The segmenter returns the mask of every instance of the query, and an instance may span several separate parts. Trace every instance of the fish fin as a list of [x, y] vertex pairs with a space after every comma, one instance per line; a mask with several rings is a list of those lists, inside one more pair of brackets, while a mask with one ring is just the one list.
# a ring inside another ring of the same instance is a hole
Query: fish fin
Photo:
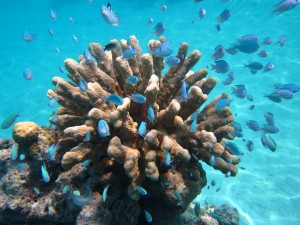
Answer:
[[112, 7], [110, 3], [108, 1], [107, 8], [111, 11], [112, 11]]

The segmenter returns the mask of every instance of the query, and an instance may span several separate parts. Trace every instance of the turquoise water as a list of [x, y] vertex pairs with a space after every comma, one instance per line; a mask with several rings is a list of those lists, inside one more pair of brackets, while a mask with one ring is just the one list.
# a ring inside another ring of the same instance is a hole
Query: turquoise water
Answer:
[[[112, 39], [126, 39], [131, 35], [136, 35], [145, 54], [148, 40], [154, 38], [151, 32], [156, 23], [160, 21], [164, 22], [167, 28], [164, 34], [172, 43], [172, 49], [177, 49], [182, 41], [189, 42], [190, 50], [199, 49], [203, 54], [199, 63], [195, 66], [194, 70], [206, 67], [212, 62], [211, 55], [215, 47], [220, 44], [228, 46], [241, 36], [248, 34], [257, 34], [262, 41], [265, 37], [271, 37], [273, 42], [270, 46], [260, 46], [269, 52], [268, 58], [259, 58], [256, 53], [250, 54], [225, 55], [224, 59], [229, 63], [235, 75], [234, 84], [245, 84], [248, 91], [254, 98], [254, 102], [232, 96], [233, 101], [230, 107], [237, 115], [235, 119], [243, 125], [244, 137], [253, 141], [256, 149], [252, 152], [247, 151], [242, 140], [237, 138], [235, 140], [245, 154], [241, 158], [241, 166], [247, 170], [240, 170], [236, 178], [226, 178], [218, 171], [214, 171], [211, 167], [205, 166], [209, 182], [213, 179], [217, 182], [216, 186], [204, 190], [199, 198], [203, 205], [205, 199], [214, 204], [229, 203], [238, 209], [241, 214], [241, 224], [253, 224], [257, 225], [268, 224], [276, 225], [287, 224], [293, 225], [300, 224], [300, 189], [299, 167], [300, 152], [299, 123], [300, 107], [300, 94], [296, 93], [293, 99], [277, 103], [267, 100], [263, 95], [272, 92], [274, 83], [294, 83], [300, 85], [299, 71], [300, 67], [299, 29], [300, 6], [279, 16], [271, 15], [272, 6], [278, 1], [264, 0], [233, 0], [226, 3], [217, 0], [194, 4], [192, 0], [184, 1], [115, 1], [110, 1], [114, 11], [120, 15], [121, 21], [120, 27], [114, 27], [106, 23], [100, 13], [100, 6], [108, 2], [96, 1], [89, 3], [85, 0], [60, 0], [26, 1], [13, 0], [9, 1], [1, 1], [1, 34], [0, 38], [1, 48], [0, 73], [1, 93], [0, 122], [10, 114], [19, 111], [21, 115], [16, 121], [34, 121], [40, 125], [48, 125], [48, 118], [54, 108], [48, 108], [47, 89], [52, 88], [51, 81], [52, 76], [67, 77], [65, 72], [61, 75], [59, 67], [67, 57], [76, 59], [91, 42], [98, 42], [104, 45]], [[267, 111], [272, 112], [276, 119], [280, 132], [271, 136], [278, 142], [276, 152], [265, 149], [260, 142], [260, 133], [249, 130], [245, 124], [248, 119], [256, 120], [261, 124], [265, 123], [263, 115]], [[272, 61], [276, 68], [268, 73], [259, 72], [254, 76], [249, 70], [243, 67], [243, 63], [248, 63], [250, 59], [265, 64]], [[210, 71], [208, 76], [214, 76], [220, 81], [209, 97], [210, 101], [221, 92], [231, 93], [231, 87], [223, 85], [221, 81], [227, 76]], [[225, 9], [230, 9], [232, 13], [230, 19], [221, 25], [222, 29], [219, 33], [215, 28], [217, 16]], [[26, 29], [35, 34], [35, 40], [31, 43], [26, 43], [21, 36]], [[25, 66], [32, 68], [35, 77], [29, 81], [24, 79], [22, 73]], [[286, 45], [282, 47], [274, 44], [283, 33], [288, 37]], [[11, 138], [11, 128], [0, 131], [0, 138]], [[197, 13], [201, 7], [206, 9], [207, 15], [201, 22]], [[51, 7], [56, 11], [57, 19], [53, 21], [48, 14]], [[159, 10], [162, 3], [167, 5], [167, 11]], [[155, 22], [148, 26], [147, 21], [151, 16]], [[53, 38], [48, 32], [49, 26], [55, 33]], [[69, 23], [69, 16], [74, 17], [75, 23]], [[255, 103], [255, 109], [251, 111], [247, 108]], [[73, 33], [78, 39], [77, 44], [72, 38]], [[221, 186], [220, 192], [214, 191]], [[61, 53], [55, 52], [58, 47]]]

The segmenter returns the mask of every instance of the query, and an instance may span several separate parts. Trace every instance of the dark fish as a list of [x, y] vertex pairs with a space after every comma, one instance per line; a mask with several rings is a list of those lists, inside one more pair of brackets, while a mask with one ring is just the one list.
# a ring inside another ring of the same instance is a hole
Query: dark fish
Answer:
[[215, 26], [217, 31], [220, 31], [221, 29], [220, 24], [218, 24]]
[[298, 92], [300, 90], [300, 86], [296, 85], [292, 83], [287, 83], [289, 84], [278, 84], [274, 85], [275, 89], [278, 90], [289, 90], [293, 92], [294, 93]]
[[274, 125], [275, 124], [275, 120], [273, 114], [271, 112], [267, 112], [267, 114], [266, 112], [264, 116], [266, 120], [266, 122], [270, 125]]
[[273, 6], [273, 10], [272, 11], [273, 13], [278, 15], [282, 13], [292, 9], [297, 6], [300, 1], [298, 0], [283, 0]]
[[247, 94], [247, 91], [244, 85], [234, 85], [236, 86], [232, 87], [232, 95], [233, 93], [236, 97], [240, 98], [244, 98]]
[[212, 180], [211, 182], [211, 186], [215, 186], [216, 184], [215, 180]]
[[196, 217], [199, 217], [200, 213], [200, 203], [198, 202], [194, 202], [195, 206], [194, 205], [194, 210]]
[[116, 48], [117, 46], [117, 44], [115, 43], [110, 43], [106, 45], [105, 46], [103, 50], [106, 51], [110, 51]]
[[259, 48], [259, 44], [257, 40], [251, 40], [242, 42], [239, 43], [234, 45], [233, 47], [237, 49], [241, 52], [249, 54], [256, 52]]
[[260, 51], [258, 55], [263, 58], [268, 56], [268, 52], [264, 50], [263, 50], [261, 51]]
[[253, 110], [255, 107], [255, 105], [251, 105], [249, 108], [249, 110]]
[[247, 148], [250, 152], [254, 149], [254, 145], [252, 141], [251, 140], [247, 140], [246, 142], [246, 146]]
[[280, 132], [279, 131], [279, 130], [276, 126], [267, 124], [263, 124], [265, 125], [262, 125], [261, 130], [262, 130], [266, 133], [272, 133], [272, 134]]
[[270, 135], [265, 135], [267, 134], [263, 133], [260, 138], [262, 143], [264, 147], [269, 149], [273, 152], [275, 152], [275, 151], [277, 147], [277, 145], [275, 141]]
[[225, 54], [226, 50], [222, 45], [218, 45], [214, 50], [214, 54], [213, 52], [212, 57], [214, 60], [218, 60], [222, 58], [223, 58], [223, 57]]
[[266, 97], [270, 100], [274, 102], [282, 102], [281, 96], [280, 96], [276, 93], [270, 93], [272, 94], [264, 95], [264, 97]]
[[244, 66], [249, 68], [251, 72], [251, 73], [256, 74], [257, 71], [262, 69], [263, 67], [263, 65], [261, 63], [257, 62], [251, 62], [248, 64], [244, 64]]
[[270, 37], [268, 37], [264, 39], [263, 44], [268, 45], [272, 43], [272, 41]]
[[240, 169], [245, 170], [245, 167], [239, 167]]
[[276, 93], [281, 97], [285, 99], [292, 99], [294, 96], [293, 92], [289, 90], [276, 90], [275, 93]]
[[158, 22], [154, 28], [152, 34], [153, 32], [154, 36], [158, 37], [162, 35], [164, 32], [166, 28], [164, 24], [162, 22]]
[[229, 19], [231, 15], [231, 10], [225, 9], [225, 11], [224, 9], [220, 15], [219, 15], [217, 20], [219, 24], [220, 23], [223, 23]]
[[242, 128], [241, 124], [237, 122], [234, 121], [231, 125], [234, 129], [234, 130], [242, 132], [243, 131]]
[[15, 122], [16, 118], [20, 116], [19, 112], [12, 114], [5, 118], [1, 125], [1, 129], [6, 129], [8, 128]]
[[212, 68], [212, 70], [214, 70], [218, 73], [226, 73], [230, 68], [229, 64], [224, 60], [217, 60], [216, 62], [215, 60], [215, 65], [213, 64], [211, 64]]
[[239, 138], [243, 137], [243, 135], [241, 131], [234, 130], [232, 133], [232, 135]]
[[218, 192], [221, 188], [220, 187], [216, 189], [216, 192]]
[[249, 101], [253, 101], [253, 96], [249, 94], [247, 94], [246, 97]]
[[247, 124], [248, 128], [249, 128], [254, 131], [259, 131], [260, 129], [260, 127], [257, 121], [252, 120], [248, 120], [246, 124]]
[[235, 143], [231, 142], [226, 142], [224, 147], [231, 151], [233, 154], [238, 155], [242, 155], [245, 154], [241, 152], [239, 148]]

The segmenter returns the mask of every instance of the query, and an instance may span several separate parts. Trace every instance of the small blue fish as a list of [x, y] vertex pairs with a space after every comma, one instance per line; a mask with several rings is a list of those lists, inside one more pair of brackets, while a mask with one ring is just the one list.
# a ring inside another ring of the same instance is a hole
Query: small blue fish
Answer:
[[55, 98], [53, 98], [49, 100], [48, 105], [49, 107], [53, 107], [57, 102], [57, 99]]
[[83, 80], [79, 80], [79, 84], [78, 85], [81, 92], [86, 92], [88, 89], [87, 82], [86, 82]]
[[197, 120], [198, 116], [198, 111], [195, 111], [191, 116], [190, 120], [194, 120], [192, 121]]
[[119, 26], [120, 24], [120, 19], [118, 15], [113, 11], [111, 6], [109, 2], [107, 5], [108, 6], [102, 5], [101, 10], [102, 15], [104, 19], [107, 23], [112, 25], [115, 26]]
[[18, 165], [17, 163], [17, 168], [21, 171], [22, 171], [27, 169], [27, 164], [23, 163], [19, 163]]
[[247, 148], [250, 152], [254, 150], [254, 145], [252, 141], [251, 140], [247, 140], [246, 142], [246, 146]]
[[92, 199], [92, 194], [90, 194], [86, 196], [81, 196], [76, 194], [76, 191], [75, 194], [73, 190], [72, 195], [72, 201], [74, 205], [81, 207], [89, 203]]
[[161, 47], [157, 48], [154, 50], [150, 50], [150, 54], [157, 57], [166, 57], [171, 55], [172, 54], [172, 50], [170, 48], [166, 47], [162, 47], [166, 44], [164, 43], [168, 43], [165, 45], [167, 46], [167, 44], [169, 44], [169, 41], [166, 41], [162, 43]]
[[28, 31], [24, 31], [23, 35], [22, 36], [25, 41], [29, 43], [33, 41], [35, 38], [35, 37], [32, 33]]
[[228, 149], [235, 155], [242, 155], [245, 153], [242, 153], [237, 145], [233, 142], [228, 142], [228, 141], [226, 142], [224, 147]]
[[181, 88], [181, 98], [184, 102], [187, 98], [187, 93], [186, 86], [186, 82], [183, 80]]
[[195, 206], [194, 205], [194, 210], [196, 217], [199, 217], [200, 213], [200, 203], [198, 202], [194, 202]]
[[129, 59], [134, 57], [136, 53], [136, 50], [133, 48], [129, 48], [127, 49], [124, 51], [123, 51], [122, 55], [122, 59]]
[[214, 155], [212, 155], [209, 161], [209, 163], [213, 168], [216, 164], [216, 160]]
[[166, 63], [169, 67], [173, 67], [177, 66], [180, 62], [180, 59], [178, 57], [174, 56], [170, 56], [166, 61]]
[[275, 93], [277, 94], [281, 97], [285, 99], [292, 99], [294, 96], [293, 92], [289, 90], [276, 90]]
[[38, 195], [40, 194], [40, 192], [39, 188], [35, 187], [33, 189], [35, 194]]
[[11, 160], [16, 160], [18, 157], [18, 145], [14, 145], [14, 146], [11, 151]]
[[190, 132], [193, 133], [196, 131], [197, 120], [194, 120], [191, 125], [190, 128]]
[[212, 70], [214, 70], [218, 73], [226, 73], [230, 68], [229, 64], [224, 60], [219, 60], [215, 61], [215, 64], [211, 64], [212, 68]]
[[226, 50], [222, 45], [218, 45], [214, 50], [214, 54], [213, 52], [212, 57], [214, 60], [218, 60], [224, 57]]
[[269, 37], [268, 37], [264, 39], [263, 44], [266, 45], [270, 45], [272, 43], [272, 39]]
[[263, 58], [267, 57], [268, 56], [268, 52], [265, 50], [263, 50], [259, 52], [258, 55]]
[[50, 121], [54, 124], [56, 124], [58, 121], [58, 115], [57, 114], [53, 114], [50, 118]]
[[75, 42], [78, 42], [78, 39], [73, 33], [72, 38]]
[[105, 203], [107, 196], [108, 189], [110, 185], [108, 185], [110, 184], [106, 185], [103, 191], [102, 198], [102, 202]]
[[166, 27], [162, 22], [158, 22], [154, 28], [152, 32], [153, 35], [157, 37], [161, 36], [164, 32], [166, 28]]
[[31, 80], [33, 76], [33, 73], [29, 67], [25, 67], [23, 73], [23, 75], [24, 79], [29, 80]]
[[168, 150], [166, 149], [164, 149], [163, 152], [164, 153], [166, 166], [170, 166], [171, 162], [171, 156]]
[[50, 28], [48, 28], [48, 32], [50, 36], [54, 36], [55, 35], [54, 31]]
[[175, 190], [174, 189], [173, 194], [176, 200], [181, 201], [182, 199], [181, 195]]
[[259, 131], [260, 129], [260, 127], [257, 121], [252, 120], [248, 120], [246, 124], [247, 124], [248, 128], [249, 128], [254, 131]]
[[248, 35], [246, 35], [238, 39], [238, 44], [234, 44], [233, 47], [241, 52], [249, 54], [256, 52], [259, 48], [259, 46], [258, 37], [256, 35], [252, 34]]
[[56, 12], [52, 9], [49, 10], [49, 15], [52, 19], [56, 20]]
[[244, 64], [244, 66], [249, 68], [252, 74], [256, 74], [259, 69], [260, 71], [263, 67], [263, 65], [261, 63], [257, 62], [251, 62], [248, 64]]
[[138, 135], [142, 137], [144, 137], [146, 133], [146, 122], [142, 121], [140, 124], [139, 128], [138, 129]]
[[44, 182], [47, 183], [50, 181], [50, 177], [45, 164], [44, 162], [41, 166], [41, 175]]
[[146, 210], [144, 210], [145, 217], [147, 222], [150, 223], [152, 222], [152, 217], [150, 213]]
[[111, 51], [117, 47], [117, 44], [115, 43], [110, 43], [106, 45], [105, 45], [103, 50], [106, 51]]
[[126, 81], [128, 84], [135, 85], [138, 83], [138, 77], [133, 75], [131, 75], [127, 77]]
[[137, 103], [144, 104], [146, 101], [146, 97], [144, 95], [137, 93], [136, 94], [132, 94], [130, 97], [131, 100]]
[[86, 167], [90, 164], [91, 160], [86, 160], [82, 162], [81, 165], [82, 167]]
[[270, 112], [266, 112], [264, 116], [266, 120], [266, 122], [270, 125], [274, 125], [275, 123], [274, 115]]
[[93, 58], [90, 52], [86, 49], [84, 51], [84, 58], [87, 63], [91, 63], [93, 60]]
[[273, 64], [270, 62], [266, 64], [264, 68], [264, 71], [262, 72], [268, 72], [274, 69], [275, 65], [274, 67], [274, 64]]
[[61, 66], [59, 66], [59, 71], [62, 73], [64, 73], [64, 68]]
[[109, 96], [105, 98], [105, 101], [109, 102], [113, 104], [115, 104], [119, 106], [123, 104], [124, 102], [123, 97], [122, 99], [119, 95], [115, 94], [113, 94], [109, 95]]
[[54, 161], [55, 159], [56, 153], [57, 151], [60, 147], [60, 142], [57, 142], [51, 145], [50, 146], [48, 149], [48, 156], [51, 161]]
[[89, 131], [87, 131], [85, 135], [84, 141], [88, 142], [89, 140], [90, 142], [91, 132]]
[[25, 154], [20, 154], [19, 159], [21, 161], [25, 159]]
[[202, 8], [201, 7], [198, 14], [199, 14], [200, 21], [201, 20], [205, 17], [206, 13], [206, 10]]
[[136, 190], [141, 194], [139, 195], [145, 196], [149, 193], [142, 187], [137, 185], [136, 188]]
[[106, 137], [110, 135], [109, 127], [106, 121], [104, 120], [99, 120], [98, 125], [98, 132], [101, 138], [102, 137]]
[[147, 117], [149, 121], [149, 122], [153, 123], [155, 119], [155, 113], [153, 108], [150, 104], [148, 108], [148, 113]]
[[63, 195], [67, 194], [70, 190], [70, 186], [68, 185], [67, 185], [63, 187], [62, 192]]
[[269, 149], [273, 152], [275, 152], [275, 151], [277, 147], [277, 145], [275, 141], [270, 135], [265, 135], [267, 134], [263, 133], [260, 138], [262, 143], [264, 147]]
[[224, 109], [225, 107], [229, 106], [232, 100], [226, 98], [222, 98], [218, 100], [215, 105], [215, 109], [219, 111]]
[[18, 117], [20, 116], [19, 112], [12, 114], [5, 118], [1, 125], [1, 129], [6, 129], [8, 128], [14, 123], [17, 118]]
[[234, 128], [234, 130], [242, 132], [243, 130], [241, 124], [235, 121], [230, 125]]
[[300, 90], [300, 86], [297, 85], [292, 83], [287, 83], [289, 84], [278, 84], [274, 85], [275, 89], [278, 90], [289, 90], [294, 93], [298, 92]]
[[249, 101], [253, 101], [253, 96], [251, 94], [247, 94], [246, 97]]

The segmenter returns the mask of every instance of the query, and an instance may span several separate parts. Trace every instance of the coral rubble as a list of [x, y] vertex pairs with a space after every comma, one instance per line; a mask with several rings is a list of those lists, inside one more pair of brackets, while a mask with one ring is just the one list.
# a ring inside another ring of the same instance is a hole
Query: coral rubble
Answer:
[[[19, 148], [19, 153], [27, 156], [23, 161], [28, 168], [19, 172], [16, 166], [19, 160], [8, 162], [9, 172], [2, 176], [0, 192], [11, 202], [10, 209], [21, 211], [25, 221], [31, 221], [38, 218], [41, 222], [48, 219], [54, 224], [62, 222], [81, 224], [143, 224], [147, 222], [143, 212], [148, 211], [152, 217], [152, 224], [182, 224], [180, 216], [206, 184], [206, 176], [199, 159], [230, 177], [238, 174], [235, 166], [240, 160], [223, 146], [223, 138], [234, 138], [230, 134], [233, 129], [229, 124], [234, 120], [231, 111], [226, 107], [221, 110], [216, 110], [215, 105], [220, 98], [229, 97], [224, 93], [199, 110], [216, 84], [215, 78], [205, 78], [208, 73], [204, 68], [193, 73], [191, 70], [200, 59], [201, 54], [197, 49], [188, 54], [188, 44], [184, 42], [180, 46], [176, 55], [180, 60], [179, 64], [169, 69], [163, 77], [164, 57], [147, 54], [143, 54], [136, 37], [130, 36], [130, 47], [125, 40], [111, 40], [116, 46], [113, 50], [105, 52], [99, 43], [91, 43], [88, 48], [94, 59], [88, 59], [83, 56], [79, 56], [79, 63], [72, 59], [67, 59], [64, 64], [68, 72], [69, 81], [56, 76], [51, 80], [55, 88], [48, 91], [48, 98], [56, 99], [60, 106], [50, 117], [52, 130], [29, 123], [17, 123], [14, 128], [13, 138]], [[166, 38], [151, 40], [148, 45], [149, 52], [154, 52], [161, 48]], [[49, 146], [59, 141], [59, 148], [53, 161], [49, 157]], [[122, 57], [122, 52], [129, 48], [135, 48], [135, 56], [127, 60]], [[46, 183], [41, 180], [41, 164], [49, 172], [50, 181]], [[130, 84], [126, 79], [132, 75], [138, 76], [138, 84]], [[3, 218], [9, 217], [8, 209], [2, 206]], [[11, 186], [7, 187], [3, 177], [10, 178]], [[87, 86], [86, 91], [79, 86], [83, 80]], [[39, 188], [39, 193], [33, 193], [32, 187]], [[187, 90], [187, 99], [181, 96]], [[142, 187], [147, 194], [142, 193], [138, 187]], [[21, 197], [27, 194], [26, 203]], [[184, 81], [187, 89], [181, 88]], [[109, 185], [104, 197], [104, 188]], [[13, 183], [17, 178], [19, 182]]]

